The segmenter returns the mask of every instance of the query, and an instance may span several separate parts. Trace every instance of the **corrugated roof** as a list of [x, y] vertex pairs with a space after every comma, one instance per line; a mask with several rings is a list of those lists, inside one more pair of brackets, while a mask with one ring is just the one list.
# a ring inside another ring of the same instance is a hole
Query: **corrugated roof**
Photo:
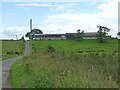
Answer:
[[[91, 32], [87, 33], [83, 33], [83, 37], [96, 37], [97, 33], [98, 32]], [[77, 35], [79, 33], [66, 33], [66, 35]]]

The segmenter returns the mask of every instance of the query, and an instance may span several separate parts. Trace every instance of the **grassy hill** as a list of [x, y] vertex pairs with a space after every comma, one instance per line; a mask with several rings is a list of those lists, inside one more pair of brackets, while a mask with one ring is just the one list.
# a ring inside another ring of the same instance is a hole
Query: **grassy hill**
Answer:
[[29, 56], [24, 57], [24, 58], [17, 61], [13, 64], [11, 69], [12, 69], [11, 73], [12, 79], [12, 83], [13, 87], [17, 87], [22, 88], [20, 87], [35, 88], [85, 88], [117, 88], [118, 86], [118, 41], [116, 40], [110, 40], [106, 43], [99, 43], [94, 40], [75, 41], [73, 40], [44, 40], [42, 41], [31, 41], [31, 55]]

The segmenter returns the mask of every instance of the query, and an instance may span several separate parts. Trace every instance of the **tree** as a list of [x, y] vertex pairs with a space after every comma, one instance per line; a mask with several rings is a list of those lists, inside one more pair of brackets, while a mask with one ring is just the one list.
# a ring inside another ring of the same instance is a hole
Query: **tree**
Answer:
[[24, 36], [29, 37], [30, 37], [30, 32], [27, 32], [28, 33]]
[[24, 36], [22, 36], [20, 40], [21, 40], [25, 41]]
[[79, 29], [78, 28], [77, 33], [80, 33], [81, 30]]
[[77, 31], [77, 39], [82, 40], [83, 38], [84, 30], [81, 31], [79, 28]]
[[120, 32], [119, 33], [118, 31], [117, 36], [120, 36]]
[[33, 32], [36, 34], [42, 34], [44, 33], [40, 30], [38, 29], [34, 29], [30, 31]]
[[107, 37], [107, 32], [111, 31], [110, 30], [109, 28], [102, 26], [97, 26], [97, 28], [99, 28], [98, 32], [97, 33], [98, 41], [99, 39], [100, 43], [104, 43], [102, 42], [106, 41]]
[[28, 33], [24, 36], [29, 37], [29, 39], [33, 39], [35, 36], [35, 34], [43, 34], [43, 32], [41, 30], [37, 29], [32, 29], [30, 32], [26, 32]]

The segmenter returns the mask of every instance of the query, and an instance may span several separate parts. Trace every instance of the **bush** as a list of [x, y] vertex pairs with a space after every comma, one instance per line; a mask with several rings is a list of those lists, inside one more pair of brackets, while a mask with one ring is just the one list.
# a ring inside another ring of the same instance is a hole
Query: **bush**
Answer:
[[15, 52], [15, 54], [19, 55], [20, 53], [19, 52]]
[[9, 51], [7, 52], [6, 53], [6, 54], [11, 55], [15, 54], [12, 52], [14, 51]]
[[49, 45], [47, 46], [48, 50], [47, 51], [51, 53], [55, 52], [55, 48], [53, 46]]

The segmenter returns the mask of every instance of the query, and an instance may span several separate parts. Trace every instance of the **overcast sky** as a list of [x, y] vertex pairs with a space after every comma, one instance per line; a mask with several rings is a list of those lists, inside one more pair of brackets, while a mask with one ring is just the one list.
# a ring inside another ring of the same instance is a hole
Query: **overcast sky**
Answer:
[[0, 38], [4, 38], [15, 39], [15, 37], [17, 34], [19, 38], [25, 34], [30, 31], [29, 24], [30, 17], [33, 21], [33, 28], [37, 28], [42, 30], [44, 34], [57, 33], [76, 33], [78, 28], [79, 29], [83, 30], [86, 32], [95, 32], [98, 30], [97, 26], [100, 25], [105, 26], [111, 29], [112, 30], [108, 33], [111, 35], [115, 37], [117, 36], [118, 28], [118, 1], [120, 0], [107, 0], [107, 2], [104, 1], [104, 2], [80, 2], [1, 2], [0, 4], [2, 4], [2, 28], [0, 28]]

